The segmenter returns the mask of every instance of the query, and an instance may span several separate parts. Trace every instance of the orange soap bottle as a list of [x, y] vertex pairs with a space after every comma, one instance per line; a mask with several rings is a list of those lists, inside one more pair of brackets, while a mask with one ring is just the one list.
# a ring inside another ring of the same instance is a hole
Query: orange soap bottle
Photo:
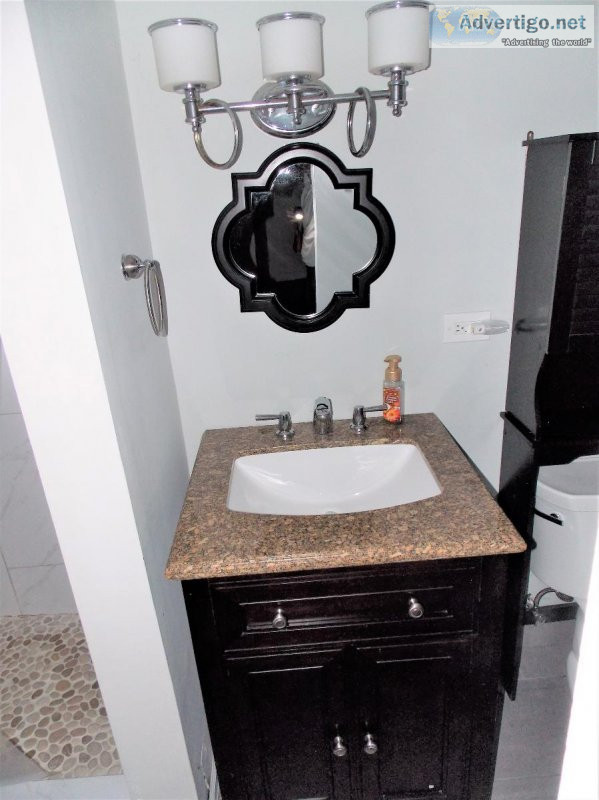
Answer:
[[383, 414], [384, 419], [393, 424], [400, 424], [403, 420], [404, 396], [404, 382], [402, 379], [402, 371], [399, 365], [402, 356], [391, 354], [384, 359], [388, 366], [385, 371], [385, 375], [383, 385], [383, 402], [387, 407]]

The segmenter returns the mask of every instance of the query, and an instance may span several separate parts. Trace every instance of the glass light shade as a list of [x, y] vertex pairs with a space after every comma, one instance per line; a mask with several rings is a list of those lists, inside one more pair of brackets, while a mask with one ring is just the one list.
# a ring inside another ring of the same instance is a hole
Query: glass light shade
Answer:
[[292, 76], [308, 76], [314, 80], [323, 76], [322, 26], [325, 20], [321, 15], [302, 12], [284, 12], [285, 13], [271, 15], [258, 20], [257, 25], [260, 35], [263, 77], [267, 80], [276, 81]]
[[208, 89], [218, 87], [221, 82], [216, 41], [217, 27], [214, 23], [199, 19], [187, 18], [177, 18], [154, 23], [148, 29], [152, 39], [160, 88], [166, 91], [183, 91], [187, 85], [201, 85]]
[[397, 0], [379, 4], [369, 9], [366, 14], [368, 21], [368, 68], [371, 73], [379, 75], [390, 75], [392, 71], [401, 69], [410, 73], [425, 69], [430, 66], [430, 11], [432, 7], [429, 3], [406, 0]]

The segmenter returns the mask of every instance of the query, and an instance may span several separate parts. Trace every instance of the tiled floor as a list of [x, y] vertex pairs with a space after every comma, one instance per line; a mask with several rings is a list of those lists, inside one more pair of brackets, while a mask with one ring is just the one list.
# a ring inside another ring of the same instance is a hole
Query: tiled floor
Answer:
[[7, 738], [48, 773], [50, 778], [76, 778], [120, 774], [121, 767], [79, 618], [76, 614], [0, 617], [0, 728]]
[[123, 775], [117, 776], [103, 776], [88, 778], [55, 779], [48, 781], [39, 781], [22, 783], [3, 787], [0, 793], [1, 800], [132, 800]]
[[569, 621], [526, 626], [517, 698], [513, 703], [506, 697], [504, 708], [492, 800], [556, 800], [570, 711], [571, 697], [566, 675], [566, 659], [572, 643], [575, 621]]

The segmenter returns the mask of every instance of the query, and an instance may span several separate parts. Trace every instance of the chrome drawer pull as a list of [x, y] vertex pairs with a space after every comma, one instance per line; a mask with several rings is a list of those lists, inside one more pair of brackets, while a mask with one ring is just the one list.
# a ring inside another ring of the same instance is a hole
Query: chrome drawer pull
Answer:
[[424, 608], [420, 602], [418, 602], [416, 598], [412, 597], [409, 600], [408, 615], [413, 619], [418, 619], [424, 616]]
[[338, 735], [334, 737], [332, 751], [334, 755], [340, 758], [346, 756], [347, 752], [347, 748], [345, 745], [341, 736]]
[[378, 751], [378, 746], [371, 733], [367, 733], [364, 738], [364, 745], [363, 750], [365, 754], [370, 755], [375, 755]]
[[288, 621], [286, 617], [283, 613], [281, 608], [278, 608], [272, 622], [272, 626], [277, 630], [281, 630], [286, 628], [288, 624]]

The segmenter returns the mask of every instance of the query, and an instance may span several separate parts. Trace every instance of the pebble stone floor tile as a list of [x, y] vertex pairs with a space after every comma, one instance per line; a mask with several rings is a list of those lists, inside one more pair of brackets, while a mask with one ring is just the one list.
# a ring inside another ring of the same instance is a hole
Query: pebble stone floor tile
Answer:
[[120, 774], [122, 770], [80, 621], [76, 614], [0, 617], [0, 728], [5, 736], [48, 773], [50, 778], [73, 778]]

